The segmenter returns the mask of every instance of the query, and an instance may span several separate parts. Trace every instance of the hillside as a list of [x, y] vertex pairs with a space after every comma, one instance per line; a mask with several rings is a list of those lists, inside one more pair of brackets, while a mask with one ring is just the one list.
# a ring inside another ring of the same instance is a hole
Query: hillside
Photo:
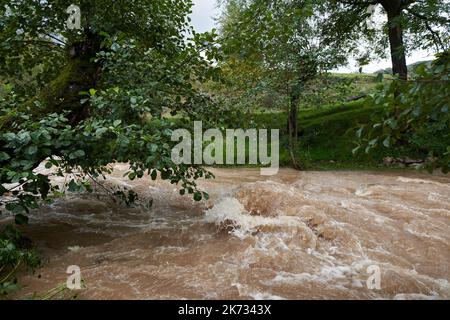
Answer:
[[[408, 72], [411, 73], [412, 73], [414, 69], [420, 65], [424, 64], [429, 65], [431, 64], [433, 60], [426, 60], [422, 61], [419, 61], [415, 63], [411, 64], [408, 65]], [[385, 69], [381, 69], [376, 71], [375, 74], [380, 74], [378, 73], [387, 74], [392, 74], [392, 68], [387, 68]]]

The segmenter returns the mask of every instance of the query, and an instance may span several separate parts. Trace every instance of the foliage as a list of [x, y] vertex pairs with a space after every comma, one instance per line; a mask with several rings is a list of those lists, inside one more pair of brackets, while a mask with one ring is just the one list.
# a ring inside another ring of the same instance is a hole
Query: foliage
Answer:
[[305, 108], [310, 108], [343, 103], [353, 100], [358, 100], [373, 92], [376, 87], [382, 80], [378, 76], [370, 74], [347, 74], [328, 73], [319, 76], [307, 82], [301, 92], [299, 105], [300, 109]]
[[[152, 179], [161, 178], [179, 186], [197, 200], [201, 200], [195, 179], [213, 177], [200, 166], [175, 166], [171, 160], [171, 134], [175, 124], [167, 113], [195, 119], [206, 115], [213, 120], [214, 114], [210, 109], [211, 100], [197, 84], [217, 77], [217, 71], [212, 62], [219, 56], [213, 33], [197, 34], [190, 28], [188, 16], [192, 2], [188, 0], [138, 1], [80, 1], [83, 29], [69, 31], [66, 26], [68, 1], [46, 2], [17, 1], [0, 2], [1, 31], [0, 35], [1, 77], [6, 83], [0, 101], [0, 196], [10, 196], [0, 198], [0, 204], [15, 215], [17, 223], [27, 223], [26, 213], [52, 197], [60, 195], [63, 191], [52, 185], [48, 172], [35, 170], [41, 162], [47, 158], [46, 168], [60, 176], [76, 170], [83, 172], [86, 179], [68, 181], [68, 192], [90, 190], [90, 181], [110, 172], [106, 165], [117, 162], [129, 163], [130, 169], [127, 175], [131, 180], [149, 175]], [[31, 74], [34, 85], [24, 89], [20, 75]], [[128, 202], [136, 197], [132, 194], [116, 194]], [[27, 63], [17, 64], [18, 59]], [[36, 67], [43, 72], [37, 74]]]
[[[373, 113], [379, 108], [367, 106], [367, 102], [363, 99], [357, 101], [325, 106], [316, 106], [299, 110], [298, 125], [300, 129], [299, 134], [300, 138], [298, 146], [295, 150], [296, 157], [301, 161], [305, 170], [365, 169], [376, 169], [380, 167], [384, 156], [389, 154], [384, 153], [364, 155], [352, 156], [352, 143], [354, 139], [353, 131], [348, 128], [356, 128], [359, 123], [369, 121]], [[292, 159], [289, 153], [287, 131], [285, 125], [286, 112], [264, 112], [255, 115], [254, 120], [257, 126], [263, 126], [269, 128], [283, 128], [280, 132], [280, 165], [285, 166], [293, 166]], [[404, 155], [398, 153], [399, 157]]]
[[[296, 147], [298, 135], [297, 120], [299, 101], [307, 83], [320, 73], [331, 69], [337, 66], [345, 60], [338, 46], [330, 46], [325, 43], [320, 31], [320, 27], [326, 17], [320, 14], [316, 9], [316, 1], [305, 0], [285, 1], [275, 1], [255, 0], [251, 1], [235, 0], [225, 1], [225, 7], [221, 22], [221, 43], [225, 59], [224, 65], [231, 83], [235, 83], [230, 91], [238, 91], [248, 100], [259, 101], [263, 104], [272, 104], [273, 96], [279, 96], [277, 103], [284, 104], [285, 109], [289, 110], [287, 120], [292, 158], [295, 167], [300, 168], [296, 161], [293, 151]], [[251, 71], [254, 78], [249, 81], [241, 81], [243, 69]], [[236, 89], [236, 84], [244, 84]]]
[[[450, 116], [449, 112], [450, 92], [450, 56], [448, 52], [439, 55], [437, 60], [430, 66], [422, 64], [415, 69], [416, 78], [406, 82], [396, 80], [382, 87], [378, 92], [371, 96], [371, 104], [380, 107], [381, 112], [377, 113], [369, 124], [362, 126], [357, 133], [359, 141], [355, 152], [363, 150], [367, 153], [376, 151], [381, 147], [392, 149], [407, 145], [421, 151], [423, 157], [428, 157], [427, 166], [429, 170], [441, 168], [444, 173], [449, 172], [450, 150]], [[437, 136], [440, 140], [436, 143]]]
[[[251, 88], [258, 86], [263, 90], [270, 88], [280, 94], [288, 92], [299, 91], [304, 83], [315, 76], [318, 72], [331, 69], [345, 60], [337, 47], [328, 46], [324, 43], [319, 31], [323, 17], [317, 14], [314, 1], [245, 1], [233, 0], [226, 3], [221, 21], [221, 42], [226, 60], [225, 67], [231, 72], [234, 79], [243, 76], [245, 71], [251, 70], [250, 77], [240, 81], [242, 89]], [[237, 67], [233, 74], [232, 70]]]
[[0, 234], [0, 299], [11, 293], [19, 288], [16, 277], [16, 273], [23, 267], [30, 269], [33, 271], [40, 266], [41, 262], [36, 252], [24, 245], [24, 240], [19, 231], [9, 224]]
[[70, 300], [77, 300], [79, 297], [79, 291], [87, 289], [86, 283], [84, 279], [81, 279], [81, 289], [74, 292], [74, 290], [68, 288], [67, 283], [63, 283], [43, 293], [36, 293], [36, 292], [31, 295], [24, 298], [26, 300], [40, 300], [44, 301], [51, 300], [61, 300], [65, 301]]
[[355, 56], [362, 66], [370, 60], [380, 57], [386, 57], [389, 45], [388, 32], [389, 27], [399, 27], [403, 39], [402, 48], [391, 48], [391, 54], [399, 56], [403, 53], [394, 51], [398, 49], [404, 52], [408, 53], [418, 49], [436, 49], [437, 51], [448, 50], [449, 43], [448, 14], [450, 7], [448, 1], [442, 0], [425, 1], [417, 0], [408, 1], [398, 0], [364, 0], [360, 1], [334, 0], [321, 2], [320, 10], [329, 17], [323, 27], [322, 31], [327, 43], [340, 44], [349, 54]]

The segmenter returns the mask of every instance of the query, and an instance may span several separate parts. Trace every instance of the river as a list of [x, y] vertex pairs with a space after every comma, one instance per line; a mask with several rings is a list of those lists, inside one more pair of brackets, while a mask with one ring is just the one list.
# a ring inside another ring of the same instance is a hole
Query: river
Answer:
[[[44, 265], [36, 275], [26, 275], [20, 278], [23, 288], [18, 295], [23, 297], [35, 292], [41, 293], [67, 281], [66, 268], [71, 265], [79, 266], [87, 288], [79, 293], [80, 299], [450, 299], [450, 177], [405, 172], [300, 172], [284, 168], [275, 177], [261, 177], [257, 169], [211, 169], [217, 179], [199, 182], [200, 186], [211, 195], [208, 201], [199, 203], [186, 196], [181, 196], [175, 187], [165, 182], [146, 179], [129, 181], [122, 177], [128, 167], [115, 164], [115, 172], [106, 179], [107, 185], [128, 187], [137, 192], [143, 201], [154, 199], [151, 211], [142, 207], [128, 208], [100, 194], [72, 194], [32, 214], [24, 233], [33, 240], [44, 257]], [[369, 288], [370, 267], [380, 271], [379, 288]]]

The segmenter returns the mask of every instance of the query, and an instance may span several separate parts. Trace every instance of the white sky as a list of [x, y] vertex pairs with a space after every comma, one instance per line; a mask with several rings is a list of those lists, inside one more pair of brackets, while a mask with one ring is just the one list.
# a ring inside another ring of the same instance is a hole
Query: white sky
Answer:
[[[368, 65], [363, 67], [363, 73], [373, 73], [381, 69], [391, 68], [392, 64], [390, 59], [382, 59], [377, 61], [373, 61]], [[411, 54], [407, 59], [407, 65], [420, 61], [427, 60], [432, 60], [435, 56], [425, 51], [416, 51]], [[355, 63], [350, 62], [349, 66], [340, 68], [335, 71], [338, 72], [347, 73], [350, 72], [358, 72], [359, 68]]]
[[[197, 32], [205, 32], [210, 30], [215, 27], [215, 22], [214, 18], [218, 16], [220, 12], [219, 8], [217, 7], [216, 0], [193, 0], [194, 3], [193, 12], [191, 16], [192, 20], [192, 24]], [[391, 68], [391, 62], [389, 58], [384, 60], [374, 61], [363, 68], [363, 72], [370, 73], [374, 72], [380, 69]], [[407, 59], [407, 63], [409, 64], [424, 60], [429, 60], [433, 58], [433, 55], [423, 51], [418, 51], [412, 53]], [[335, 70], [338, 72], [358, 72], [359, 67], [352, 63], [351, 62], [349, 66]]]
[[217, 7], [216, 0], [193, 0], [194, 3], [193, 12], [191, 16], [192, 20], [192, 24], [197, 32], [204, 32], [209, 31], [216, 26], [215, 25], [214, 17], [218, 15], [220, 11]]

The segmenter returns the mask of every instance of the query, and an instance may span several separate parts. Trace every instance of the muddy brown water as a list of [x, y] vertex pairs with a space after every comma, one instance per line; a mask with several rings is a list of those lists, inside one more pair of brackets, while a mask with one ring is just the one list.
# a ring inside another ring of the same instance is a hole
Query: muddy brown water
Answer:
[[[107, 180], [107, 184], [132, 188], [143, 200], [154, 199], [153, 209], [128, 208], [98, 195], [72, 195], [34, 213], [24, 231], [34, 241], [45, 258], [45, 263], [38, 275], [25, 275], [20, 279], [25, 288], [18, 294], [22, 297], [34, 292], [41, 293], [67, 281], [66, 268], [71, 265], [79, 266], [87, 288], [80, 293], [81, 299], [450, 299], [450, 177], [411, 173], [331, 172], [299, 172], [285, 168], [275, 177], [262, 177], [256, 169], [211, 169], [217, 179], [200, 182], [201, 187], [210, 193], [210, 201], [196, 204], [190, 197], [180, 196], [176, 188], [164, 182], [147, 179], [131, 182], [121, 177], [128, 167], [116, 164], [115, 171]], [[380, 289], [370, 290], [367, 285], [369, 266], [376, 266], [381, 272]]]

